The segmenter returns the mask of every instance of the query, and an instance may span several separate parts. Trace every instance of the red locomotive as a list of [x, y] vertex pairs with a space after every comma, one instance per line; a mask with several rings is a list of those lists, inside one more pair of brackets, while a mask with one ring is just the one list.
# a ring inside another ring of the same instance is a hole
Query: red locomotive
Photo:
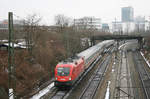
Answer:
[[76, 80], [77, 78], [78, 80], [79, 75], [81, 75], [84, 70], [84, 59], [81, 57], [76, 56], [72, 58], [70, 58], [58, 64], [57, 65], [55, 69], [55, 77], [56, 81], [55, 82], [55, 86], [66, 85], [71, 86]]

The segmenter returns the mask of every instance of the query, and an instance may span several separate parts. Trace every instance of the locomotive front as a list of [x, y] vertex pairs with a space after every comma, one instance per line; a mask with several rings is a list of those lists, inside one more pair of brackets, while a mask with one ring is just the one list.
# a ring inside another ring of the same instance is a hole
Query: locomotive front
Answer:
[[59, 86], [66, 85], [70, 86], [72, 83], [72, 76], [71, 78], [72, 70], [72, 66], [67, 64], [58, 64], [55, 69], [55, 86]]

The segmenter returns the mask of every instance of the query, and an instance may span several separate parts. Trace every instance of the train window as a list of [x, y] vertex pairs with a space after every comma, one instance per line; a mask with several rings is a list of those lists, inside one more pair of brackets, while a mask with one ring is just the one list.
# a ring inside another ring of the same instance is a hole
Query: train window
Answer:
[[70, 73], [70, 68], [68, 67], [61, 67], [57, 68], [57, 75], [60, 76], [68, 76]]

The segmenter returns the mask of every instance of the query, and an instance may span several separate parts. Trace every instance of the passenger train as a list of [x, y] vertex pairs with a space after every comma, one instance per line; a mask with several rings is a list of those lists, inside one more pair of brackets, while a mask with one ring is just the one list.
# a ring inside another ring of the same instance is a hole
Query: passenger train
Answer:
[[96, 45], [89, 48], [88, 49], [81, 52], [75, 56], [67, 59], [67, 60], [61, 62], [56, 65], [55, 72], [55, 80], [54, 84], [56, 87], [63, 86], [72, 86], [74, 83], [83, 73], [91, 64], [96, 59], [97, 59], [98, 56], [104, 52], [104, 50], [109, 49], [109, 47], [113, 45], [114, 44], [114, 40], [107, 40], [102, 42], [101, 42], [97, 44]]

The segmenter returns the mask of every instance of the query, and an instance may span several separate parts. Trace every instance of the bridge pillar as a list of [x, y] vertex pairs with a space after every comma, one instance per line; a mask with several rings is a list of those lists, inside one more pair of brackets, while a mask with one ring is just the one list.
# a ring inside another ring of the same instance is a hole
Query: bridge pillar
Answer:
[[139, 47], [141, 49], [143, 49], [143, 44], [142, 39], [138, 39]]

